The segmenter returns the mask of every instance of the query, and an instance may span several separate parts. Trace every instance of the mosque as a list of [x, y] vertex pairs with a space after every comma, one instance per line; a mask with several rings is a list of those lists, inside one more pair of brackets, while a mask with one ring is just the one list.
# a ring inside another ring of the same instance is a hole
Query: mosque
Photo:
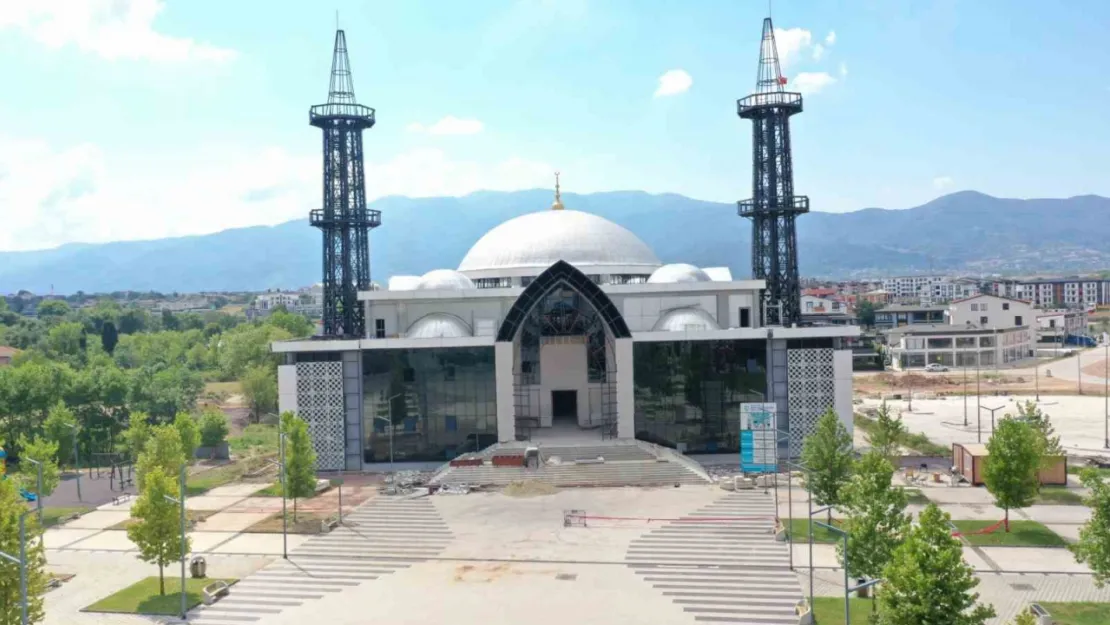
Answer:
[[504, 441], [590, 441], [635, 438], [690, 453], [742, 453], [745, 404], [775, 404], [780, 456], [794, 456], [818, 417], [831, 407], [852, 431], [852, 355], [846, 340], [859, 335], [858, 327], [786, 327], [765, 325], [763, 280], [734, 280], [728, 269], [662, 263], [649, 246], [630, 231], [602, 217], [563, 206], [557, 180], [553, 206], [505, 221], [478, 239], [455, 269], [438, 269], [419, 276], [395, 276], [385, 288], [360, 292], [357, 299], [365, 306], [366, 336], [356, 339], [319, 338], [274, 343], [284, 362], [279, 368], [280, 410], [295, 410], [309, 422], [321, 470], [359, 470], [372, 463], [445, 460]]

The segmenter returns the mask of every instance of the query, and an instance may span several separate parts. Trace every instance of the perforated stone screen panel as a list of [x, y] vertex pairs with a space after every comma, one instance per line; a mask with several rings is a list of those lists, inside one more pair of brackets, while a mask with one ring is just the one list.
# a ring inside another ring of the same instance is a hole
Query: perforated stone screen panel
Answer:
[[298, 415], [307, 422], [309, 431], [317, 457], [317, 470], [342, 470], [344, 466], [344, 413], [345, 413], [342, 362], [303, 362], [296, 364], [297, 376], [297, 401]]
[[835, 407], [835, 381], [834, 376], [833, 349], [825, 348], [788, 350], [788, 399], [790, 442], [790, 456], [795, 457], [800, 455], [804, 439], [813, 431], [820, 416], [829, 409]]

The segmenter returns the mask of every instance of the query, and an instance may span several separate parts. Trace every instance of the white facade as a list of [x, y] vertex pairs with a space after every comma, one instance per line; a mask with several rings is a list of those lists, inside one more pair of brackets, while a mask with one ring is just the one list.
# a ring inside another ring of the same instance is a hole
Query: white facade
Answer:
[[972, 325], [984, 328], [1008, 328], [1032, 326], [1038, 311], [1029, 303], [1025, 301], [988, 295], [977, 296], [952, 302], [949, 306], [947, 315], [950, 324], [960, 326]]
[[1082, 309], [1043, 310], [1037, 315], [1038, 329], [1049, 336], [1055, 333], [1072, 334], [1086, 334], [1088, 330], [1088, 315], [1086, 310]]
[[882, 289], [888, 292], [897, 301], [918, 303], [925, 305], [948, 302], [977, 295], [980, 291], [978, 283], [971, 279], [942, 276], [905, 276], [882, 279]]
[[847, 303], [836, 299], [819, 297], [810, 295], [803, 295], [801, 298], [801, 311], [803, 315], [818, 314], [850, 314], [850, 309]]
[[[366, 334], [360, 339], [275, 342], [273, 350], [286, 355], [278, 382], [282, 410], [293, 407], [317, 420], [344, 418], [345, 436], [327, 435], [345, 441], [345, 455], [326, 455], [350, 470], [382, 458], [370, 451], [383, 419], [399, 438], [398, 449], [464, 434], [472, 427], [486, 428], [493, 440], [506, 442], [529, 436], [540, 439], [568, 424], [604, 437], [652, 439], [648, 434], [674, 442], [710, 421], [721, 423], [709, 450], [739, 444], [726, 418], [744, 402], [775, 401], [795, 447], [823, 411], [833, 408], [851, 431], [851, 349], [840, 340], [860, 335], [856, 326], [783, 328], [763, 326], [762, 280], [732, 280], [727, 270], [661, 263], [633, 233], [597, 216], [563, 209], [557, 197], [555, 210], [523, 215], [495, 228], [476, 243], [456, 270], [444, 269], [389, 281], [390, 289], [359, 292], [359, 299], [366, 307]], [[664, 359], [696, 349], [715, 350], [712, 358], [682, 361], [712, 368], [725, 378], [703, 381], [693, 395], [658, 391], [672, 386], [661, 378], [675, 377], [675, 389], [688, 382], [686, 370], [637, 361], [637, 351]], [[438, 383], [469, 384], [467, 362], [492, 358], [491, 386], [477, 376], [472, 386], [436, 393]], [[380, 366], [382, 358], [402, 358], [409, 364], [393, 377]], [[465, 411], [480, 410], [479, 424], [491, 414], [492, 424], [474, 426]], [[452, 349], [467, 351], [468, 359], [452, 361]], [[441, 361], [443, 369], [426, 376], [431, 361]], [[324, 387], [344, 397], [325, 402]], [[654, 366], [654, 381], [636, 377]], [[404, 395], [403, 405], [394, 406], [390, 394]], [[674, 437], [657, 422], [673, 423]], [[655, 384], [655, 391], [640, 391], [639, 384]], [[450, 399], [462, 391], [473, 397]], [[489, 444], [478, 435], [474, 445]], [[341, 390], [333, 390], [341, 373]]]
[[909, 326], [896, 332], [896, 340], [891, 347], [892, 364], [897, 370], [919, 369], [931, 364], [937, 364], [952, 368], [973, 367], [991, 367], [1018, 361], [1032, 357], [1034, 345], [1030, 326], [999, 328], [960, 327], [955, 325], [935, 325], [931, 326]]

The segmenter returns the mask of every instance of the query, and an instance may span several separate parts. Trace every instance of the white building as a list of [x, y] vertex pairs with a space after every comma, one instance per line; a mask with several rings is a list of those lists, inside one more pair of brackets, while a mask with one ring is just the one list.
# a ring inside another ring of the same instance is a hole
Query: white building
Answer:
[[973, 297], [955, 301], [949, 304], [947, 314], [948, 322], [953, 325], [974, 325], [985, 328], [1001, 328], [1032, 327], [1038, 312], [1028, 301], [991, 295], [978, 295]]
[[299, 300], [299, 294], [295, 292], [279, 291], [274, 290], [258, 294], [255, 298], [254, 307], [261, 311], [271, 311], [279, 307], [284, 307], [287, 309], [291, 309], [295, 307]]
[[1044, 309], [1065, 308], [1081, 308], [1090, 309], [1100, 305], [1110, 305], [1110, 280], [1084, 277], [1013, 280], [997, 280], [990, 285], [993, 293], [1030, 301], [1038, 308]]
[[956, 278], [945, 276], [905, 276], [883, 279], [881, 288], [891, 294], [892, 298], [899, 302], [927, 305], [937, 304], [974, 296], [980, 292], [979, 285], [975, 280], [964, 278]]
[[1038, 328], [1043, 335], [1051, 336], [1072, 335], [1088, 335], [1088, 312], [1084, 309], [1058, 309], [1054, 310], [1039, 311], [1037, 316]]
[[1010, 328], [982, 328], [972, 325], [939, 324], [906, 326], [891, 331], [889, 338], [891, 349], [891, 363], [895, 369], [902, 370], [921, 368], [934, 363], [949, 367], [990, 367], [1017, 361], [1031, 357], [1033, 346], [1028, 339], [1028, 327]]
[[797, 454], [802, 440], [825, 410], [834, 409], [847, 429], [852, 430], [852, 351], [843, 339], [859, 336], [859, 327], [766, 327], [762, 321], [763, 280], [721, 280], [693, 265], [662, 264], [647, 245], [626, 229], [596, 215], [564, 209], [557, 193], [553, 209], [516, 217], [492, 229], [473, 246], [457, 267], [389, 281], [389, 288], [359, 293], [366, 306], [367, 332], [362, 339], [297, 340], [273, 344], [286, 363], [279, 367], [280, 408], [296, 411], [310, 422], [321, 469], [354, 469], [387, 459], [391, 445], [397, 460], [443, 460], [496, 442], [566, 436], [646, 440], [685, 451], [738, 453], [741, 403], [768, 401], [778, 404], [779, 429], [790, 432], [784, 453]]

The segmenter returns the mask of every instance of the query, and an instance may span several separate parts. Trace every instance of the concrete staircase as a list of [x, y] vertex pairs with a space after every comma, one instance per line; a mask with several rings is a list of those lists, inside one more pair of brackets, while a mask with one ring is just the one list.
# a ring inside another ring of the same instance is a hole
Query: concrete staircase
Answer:
[[523, 456], [528, 443], [514, 442], [494, 445], [476, 455], [484, 460], [483, 465], [452, 467], [446, 464], [429, 480], [430, 484], [445, 486], [461, 485], [480, 486], [503, 486], [520, 481], [538, 481], [561, 487], [666, 486], [677, 484], [704, 484], [712, 481], [697, 463], [671, 450], [640, 441], [613, 440], [577, 445], [553, 444], [549, 445], [539, 444], [541, 464], [538, 468], [507, 466], [492, 466], [491, 459], [495, 456]]

